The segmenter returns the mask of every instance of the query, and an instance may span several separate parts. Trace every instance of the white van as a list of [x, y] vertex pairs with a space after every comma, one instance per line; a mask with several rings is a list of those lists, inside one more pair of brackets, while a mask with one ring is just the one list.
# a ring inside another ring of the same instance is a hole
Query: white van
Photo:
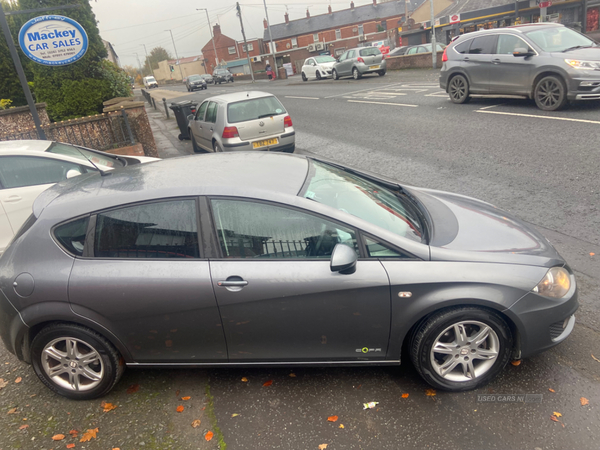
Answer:
[[154, 77], [152, 76], [148, 76], [143, 78], [144, 86], [149, 89], [154, 88], [158, 88], [158, 84]]

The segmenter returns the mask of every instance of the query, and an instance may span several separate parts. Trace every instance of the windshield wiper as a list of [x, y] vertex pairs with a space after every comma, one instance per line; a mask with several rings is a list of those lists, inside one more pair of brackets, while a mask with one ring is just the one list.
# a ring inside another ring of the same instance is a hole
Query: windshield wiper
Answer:
[[279, 114], [281, 114], [276, 112], [273, 112], [264, 114], [258, 116], [258, 119], [266, 117], [274, 116]]
[[562, 51], [563, 53], [566, 52], [578, 49], [585, 48], [589, 48], [593, 46], [591, 45], [586, 46], [578, 45], [566, 49]]

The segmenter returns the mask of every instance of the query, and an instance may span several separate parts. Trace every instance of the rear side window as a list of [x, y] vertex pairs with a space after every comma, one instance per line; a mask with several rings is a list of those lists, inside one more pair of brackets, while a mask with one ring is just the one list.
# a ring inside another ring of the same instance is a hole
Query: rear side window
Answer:
[[497, 36], [489, 35], [487, 36], [483, 36], [473, 39], [471, 45], [469, 49], [469, 54], [491, 54], [495, 52], [494, 44]]
[[272, 96], [259, 98], [228, 104], [228, 123], [236, 123], [253, 120], [256, 120], [263, 117], [268, 117], [285, 113], [286, 110], [276, 97]]
[[62, 247], [70, 253], [77, 256], [82, 256], [83, 254], [85, 241], [88, 227], [89, 217], [78, 219], [57, 227], [54, 232], [55, 237]]
[[363, 56], [377, 56], [381, 54], [381, 52], [378, 48], [374, 47], [369, 47], [371, 48], [365, 48], [360, 50], [360, 55]]
[[454, 47], [455, 51], [461, 54], [466, 54], [468, 51], [471, 44], [471, 40], [467, 40], [463, 42], [458, 44]]
[[167, 201], [133, 206], [98, 214], [97, 219], [94, 246], [94, 256], [106, 258], [195, 258], [199, 257], [196, 206], [195, 200], [189, 200]]

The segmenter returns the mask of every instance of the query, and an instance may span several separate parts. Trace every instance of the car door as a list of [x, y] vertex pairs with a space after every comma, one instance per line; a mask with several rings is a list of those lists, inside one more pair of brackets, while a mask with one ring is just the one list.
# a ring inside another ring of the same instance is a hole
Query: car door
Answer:
[[190, 121], [190, 128], [194, 137], [196, 144], [204, 148], [207, 148], [204, 141], [203, 130], [206, 125], [204, 121], [205, 114], [209, 103], [209, 101], [204, 101], [197, 110], [194, 120]]
[[315, 59], [310, 58], [308, 60], [307, 58], [305, 65], [306, 65], [305, 69], [305, 73], [308, 78], [314, 78], [316, 75], [316, 64], [314, 60]]
[[469, 48], [468, 53], [463, 56], [462, 66], [469, 76], [470, 82], [469, 90], [474, 93], [489, 93], [490, 73], [492, 62], [492, 56], [495, 51], [496, 35], [484, 35], [473, 39]]
[[517, 36], [509, 34], [499, 34], [497, 40], [496, 51], [492, 58], [492, 65], [490, 69], [490, 93], [509, 94], [517, 94], [526, 95], [531, 87], [531, 76], [532, 70], [535, 64], [536, 55], [525, 57], [516, 57], [512, 54], [517, 49], [531, 50], [530, 46], [521, 38]]
[[347, 59], [344, 64], [344, 74], [348, 75], [352, 75], [352, 70], [356, 61], [357, 56], [357, 52], [354, 50], [348, 51], [348, 55]]
[[213, 136], [216, 132], [216, 126], [218, 110], [218, 105], [215, 101], [210, 101], [207, 109], [204, 122], [203, 121], [202, 137], [205, 148], [209, 149], [210, 151], [214, 151], [212, 142], [213, 140]]
[[91, 216], [83, 257], [75, 259], [69, 281], [69, 298], [74, 312], [95, 321], [109, 330], [127, 347], [134, 361], [138, 363], [162, 362], [166, 363], [183, 362], [193, 363], [226, 361], [227, 356], [221, 321], [211, 283], [208, 260], [200, 255], [197, 198], [177, 198], [163, 201], [152, 201], [100, 212]]
[[335, 245], [341, 243], [357, 249], [357, 230], [305, 211], [263, 202], [228, 198], [214, 198], [210, 201], [221, 257], [210, 261], [212, 280], [223, 322], [230, 362], [255, 361], [308, 361], [331, 360], [347, 361], [384, 359], [387, 352], [390, 322], [390, 303], [388, 278], [380, 262], [371, 260], [358, 260], [355, 273], [346, 275], [330, 270], [330, 255]]
[[14, 231], [11, 226], [2, 203], [0, 203], [0, 255], [3, 253], [14, 235]]
[[47, 157], [10, 155], [0, 156], [0, 196], [1, 202], [12, 229], [15, 233], [31, 214], [33, 202], [39, 194], [56, 183], [67, 179], [67, 173], [72, 170], [80, 174], [89, 171], [83, 165], [63, 160], [58, 157]]
[[338, 75], [341, 76], [343, 68], [343, 63], [346, 59], [348, 54], [348, 52], [344, 52], [338, 59], [338, 61], [335, 65], [334, 67]]

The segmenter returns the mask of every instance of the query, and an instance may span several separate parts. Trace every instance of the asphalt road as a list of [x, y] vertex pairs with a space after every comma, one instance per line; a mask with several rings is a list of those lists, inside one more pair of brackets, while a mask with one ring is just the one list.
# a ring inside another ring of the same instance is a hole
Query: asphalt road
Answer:
[[[599, 299], [600, 289], [600, 162], [598, 144], [600, 133], [600, 103], [580, 103], [558, 113], [541, 112], [527, 99], [475, 98], [467, 105], [453, 105], [437, 86], [437, 74], [432, 71], [407, 71], [356, 80], [306, 82], [298, 80], [210, 86], [208, 90], [189, 94], [180, 86], [168, 88], [170, 98], [200, 100], [210, 95], [252, 88], [275, 93], [288, 109], [297, 132], [297, 152], [314, 153], [399, 179], [406, 184], [446, 190], [480, 198], [516, 214], [543, 231], [577, 273], [581, 304], [574, 332], [566, 342], [517, 366], [509, 365], [500, 376], [485, 388], [467, 393], [426, 395], [427, 386], [418, 376], [407, 359], [400, 368], [338, 368], [195, 370], [128, 370], [119, 385], [105, 400], [119, 407], [105, 414], [98, 401], [72, 402], [53, 395], [38, 382], [32, 370], [0, 347], [0, 377], [10, 383], [0, 390], [0, 450], [65, 448], [68, 442], [87, 449], [214, 449], [218, 448], [239, 449], [318, 449], [322, 443], [329, 449], [600, 449], [600, 360], [600, 329]], [[96, 439], [83, 443], [68, 434], [72, 428], [81, 432], [99, 427]], [[539, 401], [513, 401], [508, 395], [542, 394]], [[380, 402], [374, 409], [363, 410], [362, 402]], [[479, 401], [478, 395], [495, 395], [493, 402]], [[216, 435], [209, 443], [203, 437], [209, 429]], [[65, 440], [52, 441], [53, 434], [66, 434]], [[197, 429], [190, 426], [194, 419], [202, 420]], [[550, 418], [554, 412], [561, 414], [557, 423]], [[128, 387], [138, 385], [139, 391], [127, 393]], [[328, 416], [339, 416], [336, 422], [327, 421]], [[184, 412], [176, 412], [177, 405], [184, 405]], [[590, 401], [583, 407], [581, 396]], [[180, 151], [190, 153], [189, 144]]]

